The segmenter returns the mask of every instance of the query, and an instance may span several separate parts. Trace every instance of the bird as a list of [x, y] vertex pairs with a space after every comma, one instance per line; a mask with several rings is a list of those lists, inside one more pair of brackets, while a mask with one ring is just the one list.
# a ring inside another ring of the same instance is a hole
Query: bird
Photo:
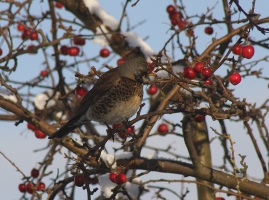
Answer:
[[68, 122], [50, 136], [49, 139], [56, 138], [61, 138], [65, 136], [88, 121], [94, 121], [106, 123], [108, 125], [121, 123], [127, 120], [135, 114], [140, 106], [143, 96], [143, 78], [150, 74], [145, 57], [140, 56], [128, 60], [124, 63], [104, 73], [97, 81], [91, 90], [87, 92], [75, 111], [71, 116]]

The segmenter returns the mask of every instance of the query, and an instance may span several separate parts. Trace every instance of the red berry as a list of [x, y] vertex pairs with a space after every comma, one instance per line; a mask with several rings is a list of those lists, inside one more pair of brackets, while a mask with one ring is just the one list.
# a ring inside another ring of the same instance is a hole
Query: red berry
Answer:
[[121, 58], [117, 60], [117, 66], [118, 66], [126, 62], [127, 61], [123, 58]]
[[189, 67], [185, 67], [183, 70], [183, 76], [186, 78], [190, 79], [194, 79], [196, 76], [196, 74], [193, 68], [188, 66]]
[[43, 70], [40, 72], [40, 76], [45, 77], [49, 76], [48, 75], [48, 71], [47, 70]]
[[32, 194], [35, 186], [32, 182], [28, 182], [26, 186], [26, 191], [30, 194]]
[[176, 12], [176, 8], [172, 5], [168, 5], [170, 6], [167, 6], [166, 11], [170, 14], [172, 14]]
[[29, 45], [27, 48], [28, 51], [29, 49], [29, 53], [32, 54], [36, 54], [37, 53], [37, 49], [34, 48], [37, 46], [33, 45]]
[[212, 70], [208, 67], [204, 67], [203, 69], [202, 67], [201, 74], [205, 77], [210, 77], [212, 74]]
[[60, 47], [60, 53], [64, 55], [67, 55], [68, 53], [68, 47], [65, 45], [64, 45]]
[[34, 178], [37, 178], [39, 175], [39, 170], [34, 168], [33, 168], [31, 172], [31, 176]]
[[19, 23], [17, 26], [17, 30], [23, 32], [25, 29], [24, 25]]
[[61, 9], [63, 6], [64, 5], [58, 2], [56, 2], [55, 5], [57, 8]]
[[90, 184], [97, 184], [98, 183], [98, 179], [95, 175], [94, 177], [88, 177], [88, 180]]
[[213, 200], [226, 200], [222, 197], [217, 197]]
[[113, 124], [112, 127], [114, 129], [118, 128], [122, 126], [122, 124]]
[[124, 183], [128, 180], [127, 179], [125, 174], [120, 174], [116, 175], [116, 177], [114, 178], [114, 182], [119, 185]]
[[43, 182], [39, 182], [37, 189], [39, 191], [46, 189], [45, 188], [45, 184]]
[[182, 16], [180, 12], [176, 12], [174, 13], [169, 15], [170, 19], [172, 20], [172, 19], [176, 20], [177, 24], [182, 18]]
[[148, 89], [148, 93], [149, 95], [153, 95], [157, 93], [158, 91], [158, 87], [154, 85], [151, 85]]
[[0, 47], [0, 57], [2, 55], [3, 51]]
[[241, 55], [242, 45], [238, 44], [236, 45], [235, 45], [233, 49], [233, 53], [236, 55]]
[[84, 184], [85, 183], [84, 176], [83, 174], [78, 174], [80, 175], [76, 175], [74, 178], [74, 182], [77, 187], [82, 187]]
[[206, 27], [204, 31], [205, 31], [206, 34], [211, 35], [213, 32], [214, 31], [212, 27], [210, 26], [208, 27]]
[[158, 132], [163, 135], [164, 135], [168, 132], [168, 128], [167, 124], [163, 123], [159, 125], [158, 128]]
[[114, 181], [114, 180], [117, 175], [116, 173], [112, 172], [111, 172], [109, 176], [109, 178], [113, 183]]
[[33, 131], [37, 130], [37, 128], [36, 127], [29, 123], [27, 123], [27, 128]]
[[205, 121], [205, 115], [204, 115], [199, 114], [195, 116], [194, 119], [196, 122], [201, 122]]
[[205, 67], [203, 63], [201, 62], [197, 62], [194, 67], [194, 71], [197, 73], [201, 73], [202, 68], [204, 68]]
[[18, 187], [20, 192], [25, 193], [26, 191], [26, 186], [23, 182], [23, 184], [19, 184], [19, 186]]
[[38, 38], [38, 33], [36, 31], [32, 31], [29, 36], [30, 40], [37, 40]]
[[84, 46], [86, 42], [85, 38], [83, 38], [79, 36], [77, 37], [75, 37], [74, 40], [74, 44], [83, 46], [83, 44]]
[[110, 55], [110, 51], [106, 48], [102, 48], [104, 49], [101, 49], [99, 54], [100, 54], [101, 57], [105, 57], [104, 58], [109, 56]]
[[242, 57], [249, 59], [251, 59], [253, 56], [255, 52], [255, 51], [254, 47], [250, 45], [245, 45], [247, 46], [243, 46], [242, 49], [241, 53]]
[[178, 21], [175, 19], [171, 19], [171, 24], [175, 26], [176, 24], [177, 26]]
[[30, 29], [24, 29], [24, 30], [21, 36], [22, 39], [25, 40], [29, 38], [31, 31]]
[[76, 89], [77, 96], [78, 95], [82, 97], [87, 93], [87, 91], [84, 87], [78, 86]]
[[208, 79], [204, 81], [204, 85], [212, 85], [213, 83], [211, 79]]
[[38, 130], [36, 130], [34, 131], [36, 138], [42, 139], [46, 138], [46, 133], [45, 135], [42, 131]]
[[73, 56], [77, 56], [79, 53], [80, 49], [78, 47], [74, 46], [70, 47], [68, 49], [68, 55]]
[[236, 85], [240, 83], [241, 81], [241, 75], [239, 73], [235, 73], [231, 75], [230, 74], [229, 81], [234, 85]]
[[181, 29], [184, 29], [185, 28], [187, 24], [186, 21], [182, 20], [180, 20], [177, 25], [179, 25], [177, 26]]

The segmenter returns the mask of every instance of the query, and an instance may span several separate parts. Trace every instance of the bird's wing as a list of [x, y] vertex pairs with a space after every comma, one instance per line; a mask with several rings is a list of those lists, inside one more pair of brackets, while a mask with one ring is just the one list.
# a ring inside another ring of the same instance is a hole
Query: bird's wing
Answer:
[[50, 139], [56, 137], [60, 138], [66, 135], [76, 128], [83, 124], [86, 120], [86, 116], [82, 117], [84, 114], [92, 104], [97, 101], [97, 100], [114, 86], [117, 85], [121, 78], [120, 77], [116, 72], [115, 70], [117, 69], [113, 69], [103, 74], [98, 80], [92, 89], [89, 91], [87, 93], [81, 101], [79, 106], [78, 107], [72, 115], [68, 122], [58, 130], [56, 132], [49, 136]]

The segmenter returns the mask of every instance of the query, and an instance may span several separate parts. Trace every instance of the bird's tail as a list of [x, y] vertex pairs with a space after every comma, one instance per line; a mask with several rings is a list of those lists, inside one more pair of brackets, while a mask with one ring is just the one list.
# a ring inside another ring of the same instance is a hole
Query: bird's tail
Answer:
[[[73, 131], [74, 129], [80, 126], [80, 125], [75, 126], [71, 126], [67, 124], [65, 125], [58, 130], [48, 137], [49, 139], [56, 138], [61, 138]], [[69, 126], [66, 126], [67, 125]]]

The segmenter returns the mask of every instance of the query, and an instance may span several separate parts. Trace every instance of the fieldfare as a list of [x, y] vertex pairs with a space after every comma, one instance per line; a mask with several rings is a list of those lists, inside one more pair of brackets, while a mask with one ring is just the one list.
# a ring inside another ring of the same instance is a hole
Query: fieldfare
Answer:
[[49, 137], [49, 139], [56, 138], [61, 138], [73, 131], [74, 129], [91, 120], [101, 122], [108, 124], [116, 124], [121, 123], [135, 114], [140, 106], [143, 95], [143, 78], [149, 73], [146, 61], [144, 57], [137, 57], [126, 61], [126, 62], [121, 65], [103, 74], [98, 80], [92, 89], [86, 94], [73, 114], [67, 123]]

